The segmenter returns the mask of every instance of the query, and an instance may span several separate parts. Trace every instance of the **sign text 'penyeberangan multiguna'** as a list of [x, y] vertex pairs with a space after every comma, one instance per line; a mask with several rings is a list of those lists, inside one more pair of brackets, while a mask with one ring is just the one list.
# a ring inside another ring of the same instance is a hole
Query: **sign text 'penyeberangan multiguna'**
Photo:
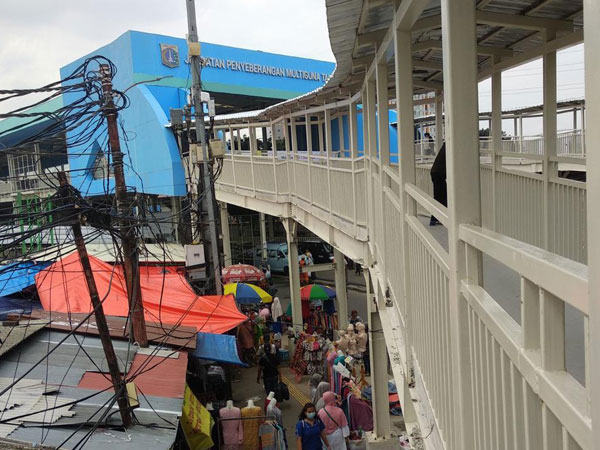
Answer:
[[202, 66], [206, 68], [212, 68], [237, 71], [289, 78], [323, 82], [327, 80], [329, 74], [279, 67], [231, 60], [219, 58], [207, 57], [202, 57]]

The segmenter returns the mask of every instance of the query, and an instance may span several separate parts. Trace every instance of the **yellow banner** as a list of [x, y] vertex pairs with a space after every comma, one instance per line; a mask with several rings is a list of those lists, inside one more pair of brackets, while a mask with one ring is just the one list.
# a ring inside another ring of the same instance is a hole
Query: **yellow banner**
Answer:
[[211, 437], [211, 431], [214, 422], [209, 412], [197, 399], [187, 384], [186, 385], [182, 410], [181, 425], [188, 444], [191, 450], [203, 450], [211, 448], [214, 444]]

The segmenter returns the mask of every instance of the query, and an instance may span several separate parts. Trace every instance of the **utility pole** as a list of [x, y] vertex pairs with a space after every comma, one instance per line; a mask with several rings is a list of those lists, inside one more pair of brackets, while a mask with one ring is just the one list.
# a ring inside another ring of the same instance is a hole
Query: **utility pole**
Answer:
[[124, 271], [129, 303], [132, 332], [130, 338], [137, 342], [141, 347], [148, 347], [148, 343], [143, 306], [139, 274], [137, 244], [134, 226], [127, 220], [131, 215], [130, 208], [127, 202], [127, 191], [123, 168], [123, 156], [120, 145], [117, 121], [117, 113], [113, 99], [112, 78], [111, 70], [109, 65], [101, 64], [100, 69], [102, 76], [102, 87], [104, 98], [104, 114], [107, 120], [107, 124], [115, 183], [115, 190], [118, 210], [121, 216], [121, 232], [123, 255]]
[[[96, 323], [108, 366], [115, 393], [118, 397], [117, 402], [118, 403], [123, 426], [128, 429], [132, 424], [129, 404], [125, 387], [121, 377], [117, 359], [110, 335], [104, 312], [102, 303], [99, 296], [81, 229], [80, 218], [72, 224], [72, 229], [76, 246], [83, 270], [95, 315]], [[65, 172], [60, 171], [58, 175], [61, 188], [66, 188], [68, 184], [67, 178]]]
[[203, 105], [201, 99], [201, 68], [200, 47], [198, 41], [195, 7], [195, 0], [186, 0], [188, 27], [188, 51], [192, 72], [192, 95], [195, 113], [196, 143], [201, 145], [203, 158], [201, 170], [203, 179], [203, 196], [206, 200], [205, 204], [207, 209], [209, 225], [209, 234], [208, 239], [205, 238], [203, 244], [210, 246], [211, 261], [207, 261], [208, 269], [207, 273], [214, 278], [216, 293], [222, 295], [222, 289], [220, 281], [221, 272], [215, 207], [216, 207], [213, 182], [212, 165], [209, 165], [209, 153], [207, 147]]

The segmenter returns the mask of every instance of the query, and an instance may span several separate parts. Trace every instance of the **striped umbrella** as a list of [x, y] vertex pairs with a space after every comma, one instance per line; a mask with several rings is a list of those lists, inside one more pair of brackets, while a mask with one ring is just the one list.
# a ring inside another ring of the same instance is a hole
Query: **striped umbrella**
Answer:
[[272, 302], [272, 296], [259, 287], [251, 284], [241, 283], [231, 283], [225, 285], [224, 294], [226, 295], [230, 294], [234, 295], [238, 304], [249, 304], [268, 303]]
[[332, 289], [322, 285], [316, 284], [310, 284], [312, 285], [307, 285], [301, 288], [301, 300], [305, 301], [316, 300], [325, 300], [332, 299], [336, 298], [336, 292]]

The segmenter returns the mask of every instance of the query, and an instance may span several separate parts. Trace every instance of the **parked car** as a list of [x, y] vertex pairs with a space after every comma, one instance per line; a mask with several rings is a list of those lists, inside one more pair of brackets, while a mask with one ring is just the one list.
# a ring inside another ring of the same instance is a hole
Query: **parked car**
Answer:
[[[287, 243], [273, 243], [271, 242], [267, 244], [267, 262], [272, 273], [278, 273], [286, 275], [289, 273], [288, 250]], [[298, 249], [299, 255], [304, 254], [306, 250], [310, 250], [315, 264], [333, 262], [333, 251], [331, 245], [319, 240], [306, 240], [298, 243]], [[256, 247], [253, 253], [255, 257], [254, 264], [257, 267], [261, 267], [262, 251], [262, 247]]]

